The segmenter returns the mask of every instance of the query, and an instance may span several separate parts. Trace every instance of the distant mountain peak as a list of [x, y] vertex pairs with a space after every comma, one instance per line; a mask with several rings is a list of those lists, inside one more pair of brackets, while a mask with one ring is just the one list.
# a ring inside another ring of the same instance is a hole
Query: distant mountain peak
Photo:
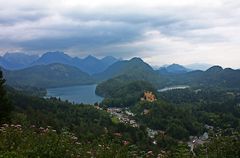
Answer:
[[138, 62], [144, 62], [141, 58], [137, 57], [133, 57], [133, 58], [129, 60], [131, 62], [133, 61]]
[[35, 61], [40, 57], [37, 55], [30, 55], [25, 53], [15, 52], [10, 53], [8, 52], [4, 54], [0, 59], [0, 65], [5, 68], [10, 70], [14, 70], [21, 69], [26, 67], [33, 62]]
[[111, 59], [114, 60], [114, 59], [118, 60], [112, 56], [106, 56], [100, 60], [106, 60]]
[[159, 70], [160, 73], [165, 73], [163, 74], [168, 73], [176, 73], [176, 74], [189, 72], [191, 70], [189, 69], [188, 69], [183, 66], [179, 64], [174, 63], [165, 67], [160, 67]]
[[83, 59], [85, 60], [99, 60], [99, 59], [92, 55], [88, 55], [88, 56]]
[[167, 68], [176, 68], [181, 69], [179, 68], [183, 69], [187, 69], [185, 67], [179, 64], [174, 63], [172, 64], [167, 66]]
[[42, 57], [45, 56], [69, 56], [63, 52], [59, 51], [52, 51], [50, 52], [46, 52], [46, 53], [42, 55]]
[[119, 61], [119, 60], [112, 56], [107, 56], [101, 59], [102, 63], [103, 62], [108, 66], [109, 66], [118, 61]]
[[102, 72], [108, 68], [111, 65], [116, 62], [121, 60], [115, 58], [111, 56], [107, 56], [101, 59], [99, 59], [92, 55], [88, 55], [88, 56], [84, 58], [72, 57], [62, 51], [48, 51], [40, 56], [34, 55], [30, 55], [22, 53], [11, 53], [7, 52], [4, 56], [0, 56], [0, 66], [3, 67], [8, 70], [14, 70], [21, 69], [34, 66], [37, 65], [47, 65], [55, 63], [60, 63], [66, 65], [70, 65], [76, 67], [82, 71], [87, 73], [90, 74], [94, 74]]
[[217, 66], [213, 66], [206, 71], [207, 72], [212, 72], [210, 73], [215, 72], [219, 72], [223, 71], [223, 68], [221, 66], [215, 65]]
[[55, 63], [69, 64], [71, 62], [72, 58], [68, 55], [63, 52], [59, 51], [51, 51], [53, 52], [48, 52], [44, 54], [36, 61], [31, 65], [43, 65]]
[[3, 58], [7, 59], [8, 58], [23, 57], [36, 57], [37, 59], [38, 55], [30, 55], [25, 53], [19, 52], [14, 52], [10, 53], [8, 52], [4, 54], [3, 57]]

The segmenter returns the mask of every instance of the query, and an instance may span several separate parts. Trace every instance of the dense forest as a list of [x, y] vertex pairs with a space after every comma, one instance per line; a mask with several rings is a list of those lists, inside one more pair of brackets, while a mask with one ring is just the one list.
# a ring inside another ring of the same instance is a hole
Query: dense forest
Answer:
[[[24, 91], [20, 88], [16, 89], [6, 86], [1, 73], [0, 91], [1, 95], [0, 109], [1, 107], [0, 119], [1, 123], [0, 134], [0, 157], [75, 157], [164, 157], [174, 157], [178, 158], [183, 157], [238, 157], [240, 154], [239, 146], [240, 116], [240, 93], [236, 90], [231, 91], [222, 89], [204, 89], [199, 90], [191, 89], [167, 91], [159, 93], [155, 90], [151, 84], [144, 81], [132, 81], [125, 83], [121, 83], [117, 80], [112, 80], [108, 86], [114, 89], [113, 91], [104, 91], [100, 86], [99, 92], [103, 93], [106, 98], [100, 105], [92, 105], [74, 104], [55, 98], [51, 98], [45, 99], [38, 96], [42, 94], [42, 89], [35, 89], [36, 94], [30, 95], [34, 88], [29, 88]], [[131, 125], [117, 121], [115, 117], [108, 112], [109, 107], [117, 107], [114, 105], [122, 105], [119, 109], [127, 109], [134, 114], [130, 117], [138, 123], [139, 127], [132, 127]], [[202, 144], [195, 146], [193, 150], [187, 145], [190, 137], [201, 137], [207, 131], [209, 139]], [[154, 92], [158, 99], [153, 102], [141, 101], [140, 99], [146, 90]], [[148, 135], [155, 132], [154, 137]]]
[[103, 107], [105, 105], [109, 107], [126, 107], [130, 106], [135, 105], [143, 95], [144, 91], [150, 91], [156, 93], [156, 89], [149, 83], [145, 81], [140, 80], [138, 81], [126, 81], [121, 78], [124, 76], [120, 76], [120, 77], [108, 80], [109, 81], [104, 82], [98, 86], [97, 86], [96, 90], [96, 94], [105, 98], [102, 102]]
[[84, 84], [91, 84], [95, 82], [94, 79], [92, 79], [90, 75], [84, 72], [83, 72], [77, 68], [72, 66], [62, 64], [54, 63], [55, 64], [43, 65], [38, 65], [23, 69], [19, 70], [12, 71], [8, 70], [4, 70], [4, 74], [6, 78], [7, 82], [7, 84], [16, 87], [28, 87], [47, 88], [65, 86], [79, 85]]

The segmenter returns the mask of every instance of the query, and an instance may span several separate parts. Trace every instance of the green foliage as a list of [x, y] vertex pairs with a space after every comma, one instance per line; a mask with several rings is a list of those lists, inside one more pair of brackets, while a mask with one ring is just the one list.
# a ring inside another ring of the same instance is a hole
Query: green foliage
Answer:
[[[180, 114], [184, 111], [180, 111], [180, 109], [188, 109], [184, 115], [188, 115], [194, 117], [196, 121], [201, 123], [211, 125], [215, 127], [226, 128], [239, 128], [240, 126], [239, 117], [240, 119], [240, 106], [238, 106], [240, 102], [239, 91], [235, 90], [223, 89], [220, 90], [216, 89], [204, 89], [204, 88], [197, 92], [191, 89], [185, 90], [177, 90], [166, 92], [159, 93], [158, 98], [165, 100], [166, 102], [170, 102], [173, 106], [174, 105], [180, 108], [178, 114]], [[195, 121], [195, 124], [187, 124], [191, 126], [198, 126]]]
[[4, 86], [5, 86], [4, 83], [5, 83], [5, 79], [3, 79], [2, 71], [0, 69], [0, 124], [2, 123], [10, 120], [10, 112], [11, 112], [13, 108], [9, 100]]
[[47, 90], [43, 88], [39, 88], [26, 86], [16, 86], [13, 88], [7, 85], [6, 88], [7, 91], [10, 92], [15, 93], [13, 92], [18, 91], [20, 93], [31, 96], [35, 96], [42, 97], [46, 96], [47, 92]]
[[[135, 128], [119, 123], [113, 122], [110, 115], [104, 110], [99, 110], [95, 108], [91, 105], [76, 105], [66, 102], [60, 100], [55, 98], [45, 99], [37, 97], [32, 96], [28, 96], [18, 92], [11, 92], [10, 97], [12, 101], [14, 106], [16, 107], [13, 115], [12, 122], [15, 124], [21, 124], [27, 126], [34, 125], [38, 127], [45, 127], [50, 126], [56, 129], [57, 133], [61, 133], [66, 130], [73, 133], [84, 143], [94, 144], [95, 140], [97, 142], [100, 135], [107, 136], [106, 140], [110, 141], [115, 140], [116, 137], [114, 133], [121, 133], [122, 136], [119, 139], [121, 145], [122, 145], [122, 141], [126, 141], [130, 144], [135, 144], [137, 149], [145, 152], [153, 148], [151, 142], [146, 133], [144, 128]], [[114, 146], [115, 142], [114, 141], [112, 145]]]
[[191, 88], [183, 89], [172, 90], [159, 93], [158, 94], [158, 98], [174, 104], [192, 104], [201, 103], [220, 102], [229, 101], [235, 98], [239, 90], [228, 89], [218, 88], [206, 88], [202, 87], [198, 89]]
[[178, 125], [179, 124], [173, 123], [171, 123], [167, 129], [166, 132], [174, 138], [179, 139], [188, 138], [189, 134], [186, 128], [183, 127]]
[[238, 157], [240, 156], [240, 147], [239, 149], [240, 143], [240, 134], [239, 130], [227, 129], [223, 130], [221, 130], [215, 133], [209, 142], [200, 147], [195, 151], [198, 157], [203, 157], [220, 158], [224, 158], [229, 157], [233, 158]]
[[176, 158], [191, 158], [193, 157], [189, 150], [188, 146], [186, 144], [180, 143], [179, 143], [172, 153], [171, 152], [171, 156], [169, 157]]
[[111, 119], [114, 124], [116, 124], [120, 123], [119, 119], [116, 117], [112, 117]]
[[[139, 122], [153, 129], [166, 131], [167, 134], [175, 139], [182, 140], [187, 139], [189, 135], [195, 135], [199, 136], [205, 131], [204, 126], [205, 124], [209, 125], [223, 129], [231, 128], [236, 129], [240, 129], [240, 105], [239, 107], [240, 100], [238, 91], [231, 92], [227, 91], [211, 91], [202, 89], [202, 91], [196, 94], [193, 90], [185, 90], [169, 92], [159, 93], [159, 98], [164, 98], [165, 101], [159, 101], [151, 103], [147, 102], [141, 102], [132, 107], [132, 111], [137, 114], [136, 116]], [[145, 114], [144, 111], [149, 111]]]
[[102, 103], [103, 105], [119, 107], [124, 107], [133, 105], [140, 100], [140, 99], [143, 95], [144, 91], [150, 91], [156, 94], [156, 91], [151, 84], [145, 81], [125, 81], [121, 77], [117, 78], [111, 79], [98, 85], [96, 89], [96, 93], [99, 95], [106, 97]]
[[169, 75], [164, 75], [167, 79], [165, 80], [164, 85], [169, 85], [167, 84], [174, 85], [183, 85], [181, 84], [188, 85], [193, 87], [197, 87], [216, 88], [231, 88], [236, 89], [240, 88], [240, 70], [234, 70], [229, 68], [223, 69], [222, 68], [218, 66], [214, 66], [206, 71], [194, 71], [187, 73], [183, 74]]
[[[27, 118], [25, 122], [27, 124], [33, 124], [37, 126], [49, 126], [47, 125], [53, 126], [56, 130], [60, 131], [63, 127], [71, 130], [72, 131], [78, 131], [78, 137], [84, 137], [85, 139], [94, 137], [100, 134], [104, 133], [104, 127], [112, 125], [111, 120], [106, 112], [97, 110], [93, 106], [81, 105], [74, 105], [70, 103], [61, 101], [55, 98], [47, 99], [46, 100], [41, 98], [24, 95], [18, 92], [14, 93], [11, 93], [10, 96], [12, 100], [13, 104], [16, 108], [16, 112], [26, 114]], [[19, 118], [12, 118], [17, 124], [22, 122], [18, 122]]]
[[4, 124], [0, 129], [0, 157], [3, 158], [13, 158], [11, 157], [18, 158], [36, 157], [43, 158], [47, 157], [50, 158], [63, 158], [94, 157], [100, 157], [98, 158], [111, 157], [122, 158], [135, 156], [144, 156], [145, 153], [141, 153], [139, 149], [135, 145], [128, 144], [122, 145], [125, 143], [119, 139], [110, 139], [106, 136], [101, 135], [98, 138], [91, 142], [84, 142], [80, 139], [77, 138], [74, 134], [67, 131], [63, 131], [62, 133], [57, 133], [52, 127], [42, 128], [44, 127], [36, 128], [35, 126], [27, 127], [19, 125], [13, 125]]
[[[136, 116], [139, 121], [144, 124], [153, 129], [166, 131], [168, 135], [169, 135], [174, 138], [177, 139], [181, 140], [188, 139], [189, 134], [194, 135], [200, 135], [203, 131], [203, 124], [202, 124], [198, 122], [196, 117], [192, 114], [190, 109], [187, 107], [177, 107], [162, 101], [157, 101], [152, 103], [148, 102], [141, 102], [136, 105], [131, 109], [137, 114]], [[148, 113], [144, 113], [144, 110], [148, 110]]]
[[[180, 90], [158, 93], [159, 100], [154, 102], [138, 101], [145, 90], [156, 92], [151, 84], [147, 82], [144, 77], [142, 81], [136, 80], [132, 74], [117, 77], [99, 85], [97, 91], [101, 95], [108, 97], [103, 101], [102, 105], [123, 107], [130, 106], [130, 110], [135, 114], [134, 118], [140, 126], [140, 128], [134, 128], [120, 122], [103, 110], [99, 110], [90, 105], [76, 105], [53, 98], [45, 99], [34, 96], [29, 96], [22, 92], [9, 89], [9, 96], [15, 108], [11, 119], [14, 124], [22, 124], [21, 128], [15, 125], [8, 125], [1, 128], [0, 137], [0, 157], [78, 157], [120, 157], [155, 157], [160, 153], [166, 157], [191, 157], [193, 156], [186, 144], [190, 135], [199, 136], [208, 129], [203, 128], [205, 124], [213, 126], [217, 129], [221, 129], [217, 136], [214, 130], [206, 144], [196, 147], [194, 151], [198, 157], [218, 157], [239, 157], [239, 132], [234, 133], [240, 129], [240, 99], [239, 90], [235, 89], [234, 90], [221, 88], [217, 88], [196, 90], [192, 89]], [[161, 132], [154, 139], [158, 143], [153, 145], [153, 139], [148, 138], [145, 126]], [[37, 127], [46, 127], [41, 129], [38, 128], [30, 129], [31, 124]], [[3, 89], [4, 95], [7, 93]], [[220, 131], [224, 128], [224, 132]], [[118, 132], [118, 136], [114, 135]]]

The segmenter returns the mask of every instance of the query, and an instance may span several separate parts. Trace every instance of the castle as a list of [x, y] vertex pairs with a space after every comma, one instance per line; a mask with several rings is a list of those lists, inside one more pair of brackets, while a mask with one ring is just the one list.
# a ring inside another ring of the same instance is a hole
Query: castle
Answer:
[[155, 101], [156, 100], [156, 96], [151, 92], [150, 91], [146, 91], [145, 90], [144, 95], [141, 99], [141, 100], [145, 100], [151, 102]]

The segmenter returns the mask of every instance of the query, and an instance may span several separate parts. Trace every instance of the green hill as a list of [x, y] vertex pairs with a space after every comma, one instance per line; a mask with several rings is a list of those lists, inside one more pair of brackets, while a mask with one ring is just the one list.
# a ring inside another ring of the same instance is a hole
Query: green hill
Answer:
[[219, 66], [214, 66], [205, 71], [194, 71], [184, 74], [168, 76], [169, 80], [170, 83], [170, 80], [172, 85], [181, 84], [187, 84], [191, 86], [204, 87], [209, 87], [228, 88], [240, 88], [240, 70], [235, 70], [228, 68], [224, 69]]
[[101, 81], [107, 80], [112, 78], [119, 77], [118, 80], [130, 81], [134, 81], [139, 80], [146, 81], [156, 86], [160, 85], [164, 80], [165, 79], [164, 77], [160, 77], [158, 73], [152, 69], [152, 67], [146, 63], [140, 58], [133, 58], [130, 60], [120, 61], [115, 63], [112, 65], [105, 71], [103, 73], [97, 74], [93, 76], [96, 80]]
[[154, 87], [149, 83], [145, 81], [138, 80], [134, 81], [128, 81], [122, 78], [122, 76], [118, 77], [117, 77], [104, 82], [103, 83], [98, 85], [96, 89], [96, 94], [105, 97], [105, 98], [102, 103], [103, 105], [112, 106], [122, 107], [134, 105], [137, 101], [138, 102], [143, 95], [144, 91], [150, 91], [155, 93], [156, 91]]
[[11, 71], [4, 70], [4, 76], [6, 79], [8, 84], [15, 87], [16, 86], [27, 86], [41, 88], [59, 87], [63, 86], [67, 86], [85, 84], [89, 84], [94, 83], [94, 81], [88, 74], [83, 72], [77, 68], [71, 66], [60, 64], [51, 64], [49, 65], [41, 65], [35, 66], [21, 70]]

